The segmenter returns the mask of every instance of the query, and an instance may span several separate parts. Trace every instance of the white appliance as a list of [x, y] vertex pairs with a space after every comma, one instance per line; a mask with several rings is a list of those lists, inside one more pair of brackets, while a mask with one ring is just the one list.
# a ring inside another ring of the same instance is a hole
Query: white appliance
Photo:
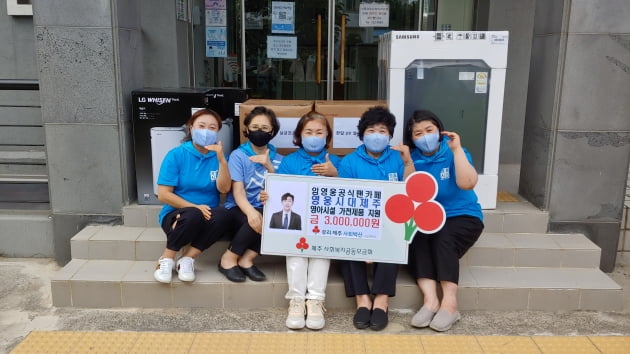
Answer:
[[[153, 183], [153, 191], [157, 197], [157, 181], [159, 174], [160, 167], [165, 156], [170, 150], [180, 145], [185, 137], [185, 125], [178, 127], [154, 127], [150, 128], [151, 144], [152, 169]], [[230, 153], [232, 149], [233, 131], [232, 119], [229, 118], [222, 121], [222, 126], [218, 135], [218, 140], [222, 142], [222, 145], [226, 154]]]
[[166, 154], [172, 149], [180, 145], [185, 136], [185, 129], [184, 125], [179, 127], [154, 127], [150, 128], [151, 144], [152, 167], [153, 183], [153, 192], [157, 197], [157, 180], [162, 162]]
[[479, 174], [479, 180], [475, 190], [483, 209], [495, 209], [498, 183], [498, 165], [503, 101], [509, 36], [507, 31], [391, 31], [379, 37], [379, 99], [387, 100], [389, 109], [397, 118], [397, 126], [391, 145], [402, 142], [403, 126], [414, 110], [427, 109], [434, 112], [443, 121], [446, 130], [458, 132], [462, 139], [462, 145], [468, 149]]

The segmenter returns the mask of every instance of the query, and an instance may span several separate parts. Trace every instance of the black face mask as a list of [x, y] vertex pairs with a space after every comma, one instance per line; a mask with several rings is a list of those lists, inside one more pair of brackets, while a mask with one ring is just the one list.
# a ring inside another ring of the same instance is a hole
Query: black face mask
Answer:
[[272, 133], [270, 132], [265, 132], [261, 130], [256, 130], [252, 131], [248, 131], [248, 138], [250, 142], [254, 145], [258, 147], [261, 147], [267, 145], [272, 138]]

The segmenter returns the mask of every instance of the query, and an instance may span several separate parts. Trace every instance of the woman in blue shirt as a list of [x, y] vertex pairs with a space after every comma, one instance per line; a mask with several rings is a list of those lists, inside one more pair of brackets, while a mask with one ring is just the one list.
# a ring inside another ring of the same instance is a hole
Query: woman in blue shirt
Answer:
[[[402, 144], [392, 147], [388, 145], [393, 134], [396, 123], [395, 117], [384, 107], [373, 107], [363, 114], [358, 124], [358, 135], [363, 143], [353, 152], [343, 158], [338, 169], [339, 177], [391, 181], [404, 181], [414, 170], [408, 147]], [[371, 289], [368, 284], [367, 262], [349, 261], [341, 261], [340, 265], [347, 297], [355, 297], [357, 308], [353, 321], [355, 327], [361, 329], [369, 327], [374, 330], [382, 330], [388, 325], [388, 298], [395, 295], [398, 268], [397, 264], [381, 263], [373, 263], [373, 280]], [[370, 294], [374, 295], [373, 302]]]
[[169, 151], [162, 162], [158, 179], [158, 199], [165, 204], [159, 214], [159, 222], [167, 237], [167, 244], [153, 277], [160, 282], [167, 283], [171, 281], [175, 255], [183, 246], [190, 244], [181, 258], [177, 261], [176, 268], [180, 281], [194, 281], [194, 258], [215, 242], [226, 232], [227, 218], [227, 211], [219, 205], [219, 194], [229, 192], [231, 184], [227, 161], [220, 141], [216, 140], [222, 125], [221, 117], [213, 110], [203, 109], [193, 114], [186, 124], [186, 137], [181, 145]]
[[276, 152], [276, 148], [268, 142], [276, 136], [280, 128], [278, 120], [274, 112], [266, 107], [257, 106], [243, 119], [243, 133], [249, 140], [242, 144], [230, 154], [228, 165], [232, 183], [232, 190], [228, 195], [224, 204], [236, 229], [228, 250], [222, 256], [217, 268], [230, 280], [236, 282], [243, 282], [248, 277], [254, 281], [262, 281], [266, 279], [266, 275], [254, 265], [253, 261], [260, 252], [262, 225], [262, 211], [263, 203], [260, 198], [260, 192], [264, 189], [265, 177], [267, 172], [275, 173], [283, 157]]
[[[459, 135], [453, 132], [445, 131], [442, 123], [434, 113], [424, 110], [414, 112], [408, 121], [403, 136], [404, 141], [411, 149], [411, 154], [416, 170], [429, 172], [438, 182], [438, 193], [435, 199], [442, 204], [446, 213], [446, 221], [442, 229], [435, 234], [427, 235], [417, 232], [410, 247], [409, 264], [423, 296], [423, 306], [412, 318], [411, 324], [416, 327], [430, 327], [437, 331], [447, 331], [461, 316], [457, 309], [457, 300], [456, 296], [459, 276], [459, 260], [478, 239], [484, 227], [481, 207], [473, 190], [478, 180], [478, 175], [472, 164], [472, 158], [466, 149], [462, 147]], [[441, 303], [437, 295], [438, 283], [443, 295]]]
[[[290, 302], [287, 318], [285, 324], [289, 329], [300, 329], [305, 326], [311, 329], [321, 329], [325, 326], [324, 311], [324, 303], [330, 260], [326, 259], [294, 256], [286, 256], [286, 262], [288, 285], [289, 289], [285, 296]], [[328, 121], [325, 116], [313, 111], [301, 117], [295, 129], [293, 142], [299, 149], [283, 158], [277, 173], [310, 176], [329, 176], [334, 177], [338, 175], [336, 167], [340, 160], [337, 156], [328, 154], [327, 150], [332, 138], [332, 130]], [[304, 316], [306, 311], [306, 322]]]

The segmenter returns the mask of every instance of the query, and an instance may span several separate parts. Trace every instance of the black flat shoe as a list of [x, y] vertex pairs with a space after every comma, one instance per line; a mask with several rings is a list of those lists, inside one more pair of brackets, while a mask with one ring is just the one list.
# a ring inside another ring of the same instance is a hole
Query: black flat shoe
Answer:
[[238, 265], [235, 266], [228, 269], [223, 268], [219, 262], [218, 267], [218, 269], [221, 273], [225, 275], [227, 279], [233, 282], [243, 282], [246, 280], [245, 276]]
[[353, 322], [354, 326], [358, 329], [364, 329], [370, 326], [371, 311], [366, 307], [359, 307], [356, 312], [353, 318]]
[[379, 331], [383, 329], [387, 326], [388, 322], [388, 312], [387, 310], [383, 310], [379, 308], [374, 308], [371, 315], [370, 322], [370, 327], [372, 330]]
[[244, 274], [248, 277], [253, 281], [262, 281], [266, 280], [266, 275], [262, 272], [254, 265], [250, 266], [252, 267], [247, 268], [239, 267], [243, 274]]

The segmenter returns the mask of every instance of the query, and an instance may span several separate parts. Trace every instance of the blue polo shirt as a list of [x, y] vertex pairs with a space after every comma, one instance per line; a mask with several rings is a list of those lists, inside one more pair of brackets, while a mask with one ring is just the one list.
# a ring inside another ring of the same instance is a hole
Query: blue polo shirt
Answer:
[[[438, 184], [438, 193], [435, 199], [442, 204], [445, 210], [447, 218], [457, 216], [466, 215], [476, 217], [483, 221], [483, 216], [477, 196], [474, 190], [464, 190], [458, 187], [456, 181], [454, 158], [453, 154], [447, 143], [449, 137], [444, 137], [440, 144], [439, 150], [431, 156], [424, 156], [418, 148], [411, 149], [411, 156], [417, 171], [424, 171], [430, 173], [436, 180]], [[472, 164], [472, 157], [468, 151], [464, 149], [468, 161]]]
[[347, 155], [342, 159], [338, 169], [338, 177], [349, 178], [377, 180], [394, 181], [404, 181], [404, 164], [398, 151], [392, 149], [388, 145], [377, 160], [367, 153], [365, 146], [362, 144], [351, 153]]
[[[215, 152], [211, 151], [205, 154], [203, 154], [196, 149], [190, 140], [169, 151], [162, 162], [157, 182], [158, 185], [172, 186], [175, 194], [187, 201], [194, 204], [202, 204], [207, 205], [212, 208], [219, 205], [220, 196], [216, 186], [216, 179], [218, 178], [219, 166], [219, 162]], [[159, 223], [162, 224], [164, 216], [177, 209], [165, 203], [158, 216]]]
[[[247, 198], [250, 204], [257, 209], [263, 206], [259, 196], [260, 192], [264, 189], [265, 183], [265, 178], [267, 171], [265, 167], [258, 163], [252, 163], [248, 157], [256, 155], [249, 142], [242, 144], [230, 154], [228, 165], [232, 181], [243, 183], [245, 188]], [[274, 168], [278, 168], [283, 158], [284, 157], [276, 152], [276, 148], [272, 145], [268, 143], [269, 153], [269, 157]], [[224, 206], [227, 210], [237, 206], [232, 191], [227, 196]]]
[[[281, 163], [276, 172], [279, 174], [288, 174], [308, 176], [317, 176], [311, 169], [313, 165], [327, 162], [326, 161], [326, 156], [327, 152], [325, 149], [315, 156], [310, 155], [302, 148], [301, 148], [283, 158]], [[329, 154], [329, 160], [337, 169], [341, 160], [339, 157], [335, 155]]]

